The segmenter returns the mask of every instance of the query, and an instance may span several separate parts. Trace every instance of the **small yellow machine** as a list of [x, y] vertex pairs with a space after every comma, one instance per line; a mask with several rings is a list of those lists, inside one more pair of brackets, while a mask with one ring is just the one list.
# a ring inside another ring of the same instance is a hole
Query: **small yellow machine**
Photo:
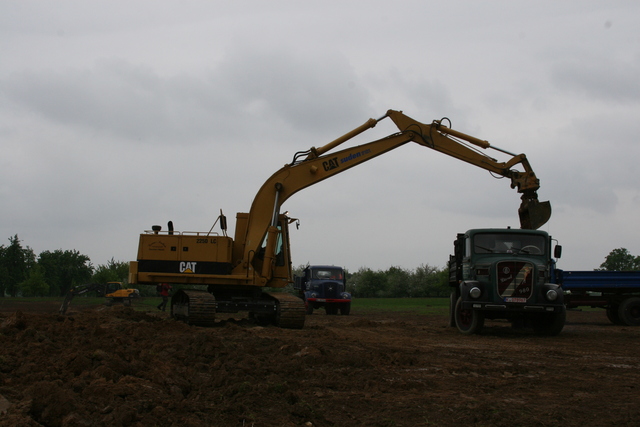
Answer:
[[125, 289], [122, 282], [108, 282], [105, 284], [90, 284], [78, 286], [71, 288], [67, 294], [59, 310], [60, 314], [65, 314], [71, 301], [75, 296], [82, 295], [89, 292], [94, 291], [100, 296], [104, 296], [106, 300], [105, 305], [111, 305], [115, 303], [121, 303], [126, 306], [130, 306], [133, 299], [140, 298], [140, 294], [138, 289]]

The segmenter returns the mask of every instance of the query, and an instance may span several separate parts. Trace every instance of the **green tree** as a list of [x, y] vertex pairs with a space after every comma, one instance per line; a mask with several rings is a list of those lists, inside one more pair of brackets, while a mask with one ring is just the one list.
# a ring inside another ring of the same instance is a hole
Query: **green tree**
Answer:
[[373, 271], [367, 268], [361, 268], [355, 273], [349, 276], [347, 283], [347, 290], [353, 293], [355, 297], [367, 298], [380, 297], [385, 298], [394, 297], [441, 297], [448, 296], [450, 292], [448, 284], [448, 271], [427, 265], [422, 265], [415, 270], [408, 270], [393, 266], [385, 271]]
[[352, 292], [354, 297], [366, 298], [373, 297], [383, 297], [387, 296], [387, 280], [384, 272], [380, 271], [375, 271], [375, 272], [368, 268], [361, 267], [359, 270], [350, 277], [347, 287], [350, 292]]
[[14, 298], [19, 290], [19, 284], [27, 278], [28, 270], [35, 265], [35, 256], [31, 247], [23, 248], [17, 234], [9, 238], [10, 244], [8, 247], [1, 246], [0, 256], [0, 298], [8, 294]]
[[93, 268], [88, 257], [75, 250], [64, 250], [59, 249], [54, 251], [44, 251], [39, 255], [38, 264], [43, 267], [45, 280], [50, 285], [50, 296], [64, 296], [71, 287], [87, 283], [90, 281], [93, 272]]
[[424, 264], [417, 268], [413, 274], [409, 290], [409, 296], [414, 297], [439, 297], [448, 296], [450, 292], [448, 284], [448, 273], [446, 269], [442, 270], [436, 267]]
[[442, 269], [436, 271], [433, 275], [433, 282], [430, 288], [432, 290], [433, 294], [426, 296], [439, 297], [448, 297], [451, 292], [451, 288], [449, 284], [449, 273], [448, 269]]
[[24, 297], [34, 297], [49, 296], [49, 285], [45, 282], [43, 267], [36, 265], [32, 268], [30, 268], [27, 279], [19, 284], [19, 290]]
[[403, 297], [410, 296], [408, 291], [411, 283], [412, 272], [398, 267], [392, 266], [385, 272], [386, 280], [386, 295], [389, 297]]
[[300, 264], [299, 266], [295, 267], [292, 268], [292, 274], [295, 276], [303, 276], [305, 268], [309, 265], [307, 264]]
[[4, 245], [0, 245], [0, 297], [4, 297], [6, 289], [6, 279], [8, 274], [7, 270], [7, 266], [5, 265], [6, 249]]
[[625, 248], [618, 248], [613, 250], [605, 257], [605, 261], [600, 266], [600, 268], [595, 270], [602, 271], [635, 271], [640, 270], [640, 256], [635, 256], [629, 253], [629, 251]]
[[92, 283], [122, 282], [127, 283], [128, 282], [129, 262], [119, 261], [115, 261], [113, 258], [108, 261], [106, 265], [98, 265], [95, 270], [91, 279]]

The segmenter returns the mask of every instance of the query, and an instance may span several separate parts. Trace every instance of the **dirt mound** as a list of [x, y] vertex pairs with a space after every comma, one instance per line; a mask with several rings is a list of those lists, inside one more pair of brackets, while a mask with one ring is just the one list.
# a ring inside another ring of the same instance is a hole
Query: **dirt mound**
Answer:
[[30, 311], [23, 306], [20, 314], [5, 310], [0, 315], [0, 426], [400, 426], [473, 424], [483, 426], [544, 425], [583, 426], [636, 425], [640, 415], [640, 394], [637, 388], [640, 359], [636, 346], [640, 329], [610, 325], [603, 312], [570, 312], [565, 330], [557, 337], [545, 338], [512, 329], [505, 323], [489, 322], [482, 336], [464, 336], [447, 326], [447, 316], [421, 316], [405, 314], [327, 316], [320, 312], [308, 317], [303, 331], [258, 326], [247, 320], [227, 319], [210, 328], [194, 327], [171, 320], [165, 313], [143, 312], [118, 306], [71, 312], [64, 316], [42, 310]]

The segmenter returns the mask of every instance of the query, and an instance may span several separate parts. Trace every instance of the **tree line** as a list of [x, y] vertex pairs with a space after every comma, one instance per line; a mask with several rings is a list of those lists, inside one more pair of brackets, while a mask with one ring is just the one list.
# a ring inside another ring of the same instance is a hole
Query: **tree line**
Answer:
[[65, 296], [71, 287], [91, 283], [105, 283], [109, 281], [125, 282], [128, 275], [128, 263], [111, 260], [106, 264], [95, 267], [91, 264], [90, 258], [75, 250], [65, 250], [43, 251], [37, 257], [31, 247], [23, 247], [17, 235], [9, 238], [9, 245], [0, 245], [0, 297], [10, 296], [39, 297], [60, 297]]
[[374, 271], [368, 268], [361, 268], [353, 274], [347, 274], [347, 289], [354, 297], [367, 298], [399, 298], [410, 297], [414, 298], [423, 297], [440, 297], [449, 296], [451, 291], [448, 282], [448, 268], [442, 269], [424, 264], [413, 270], [393, 266], [386, 270], [380, 270]]
[[[112, 281], [127, 283], [128, 275], [128, 262], [116, 261], [113, 258], [104, 265], [93, 266], [89, 257], [74, 250], [65, 250], [43, 251], [37, 257], [31, 247], [23, 247], [17, 235], [9, 238], [9, 245], [0, 245], [0, 297], [10, 296], [39, 297], [64, 297], [72, 287], [90, 283], [104, 283]], [[372, 270], [363, 266], [353, 274], [345, 270], [347, 290], [357, 298], [444, 297], [449, 295], [448, 268], [439, 268], [424, 264], [414, 270], [393, 266], [386, 270]], [[625, 248], [618, 248], [611, 251], [597, 270], [620, 271], [640, 271], [640, 256], [634, 256]], [[154, 294], [155, 289], [140, 289], [143, 294]], [[294, 274], [301, 274], [304, 265], [294, 269]]]
[[[353, 274], [346, 273], [348, 291], [352, 292], [354, 297], [368, 298], [383, 297], [387, 298], [404, 297], [448, 297], [451, 291], [449, 284], [449, 268], [442, 269], [427, 265], [423, 265], [414, 270], [409, 270], [398, 267], [392, 267], [385, 271], [373, 271], [368, 268], [362, 268]], [[640, 271], [640, 256], [634, 256], [625, 248], [618, 248], [613, 250], [605, 257], [605, 261], [595, 270], [616, 271]]]
[[[373, 270], [362, 266], [357, 272], [352, 273], [344, 269], [347, 292], [351, 293], [353, 297], [366, 298], [444, 297], [449, 296], [450, 290], [448, 283], [448, 269], [442, 269], [424, 264], [413, 270], [394, 266], [386, 270]], [[294, 275], [302, 276], [306, 265], [301, 265], [293, 269]]]

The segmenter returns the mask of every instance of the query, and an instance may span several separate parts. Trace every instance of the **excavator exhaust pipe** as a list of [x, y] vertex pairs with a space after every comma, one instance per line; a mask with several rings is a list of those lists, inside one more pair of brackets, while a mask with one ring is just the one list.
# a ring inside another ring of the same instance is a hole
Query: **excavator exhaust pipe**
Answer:
[[543, 202], [538, 201], [537, 197], [531, 198], [526, 198], [523, 195], [521, 205], [518, 211], [521, 227], [523, 229], [532, 229], [534, 230], [539, 228], [549, 220], [552, 212], [551, 206], [549, 201]]

